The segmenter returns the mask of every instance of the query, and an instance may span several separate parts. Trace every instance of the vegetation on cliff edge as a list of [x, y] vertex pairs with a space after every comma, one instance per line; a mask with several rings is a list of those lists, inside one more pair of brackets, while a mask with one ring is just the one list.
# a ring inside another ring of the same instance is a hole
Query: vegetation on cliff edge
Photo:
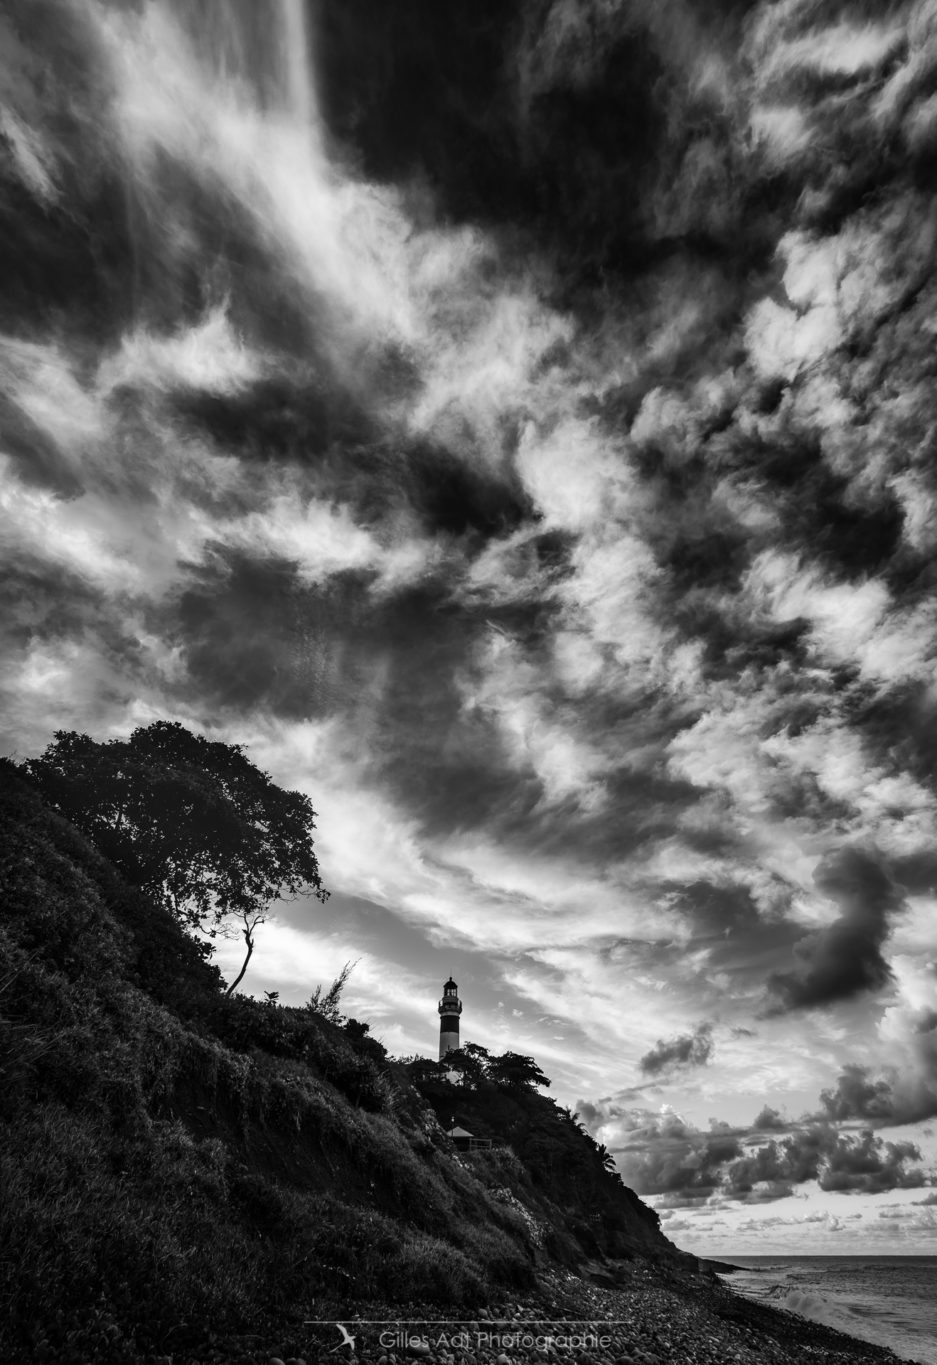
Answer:
[[[326, 1299], [350, 1309], [371, 1297], [476, 1304], [500, 1288], [530, 1285], [535, 1265], [552, 1250], [538, 1230], [563, 1213], [555, 1184], [547, 1191], [508, 1148], [485, 1163], [457, 1157], [425, 1098], [361, 1023], [331, 1021], [319, 1011], [225, 995], [223, 980], [198, 943], [157, 896], [130, 885], [92, 843], [50, 807], [22, 769], [3, 760], [0, 787], [0, 1077], [6, 1099], [0, 1124], [0, 1351], [7, 1359], [54, 1350], [57, 1359], [129, 1361], [166, 1346], [189, 1323], [200, 1320], [219, 1332], [299, 1320]], [[590, 1251], [571, 1231], [553, 1226], [555, 1249], [567, 1261]], [[637, 1232], [666, 1253], [652, 1214], [637, 1202]]]

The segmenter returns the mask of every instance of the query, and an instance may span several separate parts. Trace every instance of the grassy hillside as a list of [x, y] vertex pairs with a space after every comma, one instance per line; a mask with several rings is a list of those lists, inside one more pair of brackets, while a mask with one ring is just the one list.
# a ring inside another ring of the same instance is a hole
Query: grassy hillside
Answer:
[[166, 1352], [197, 1321], [220, 1333], [294, 1322], [339, 1303], [344, 1314], [369, 1299], [479, 1303], [494, 1292], [530, 1285], [536, 1266], [557, 1255], [568, 1263], [602, 1248], [668, 1250], [650, 1212], [627, 1191], [615, 1196], [616, 1244], [601, 1233], [604, 1203], [590, 1220], [585, 1192], [544, 1181], [532, 1154], [525, 1163], [508, 1150], [459, 1159], [409, 1077], [360, 1026], [341, 1027], [308, 1010], [223, 995], [219, 974], [166, 910], [131, 888], [74, 828], [51, 811], [16, 766], [3, 762], [0, 784], [0, 1082], [5, 1098], [0, 1126], [0, 1355], [5, 1359], [132, 1361], [149, 1352]]
[[[491, 1189], [506, 1190], [531, 1216], [541, 1243], [553, 1258], [575, 1266], [584, 1254], [617, 1258], [654, 1255], [662, 1246], [658, 1215], [623, 1185], [609, 1153], [594, 1141], [574, 1115], [538, 1091], [537, 1085], [550, 1082], [523, 1079], [524, 1063], [534, 1075], [541, 1075], [532, 1060], [510, 1053], [489, 1059], [483, 1048], [471, 1047], [464, 1053], [450, 1054], [443, 1066], [417, 1058], [406, 1070], [445, 1128], [455, 1123], [478, 1138], [491, 1140], [491, 1149], [467, 1152], [463, 1162]], [[506, 1058], [520, 1068], [513, 1078], [498, 1071]], [[454, 1072], [453, 1056], [468, 1064]], [[447, 1070], [459, 1080], [449, 1084], [443, 1074]]]

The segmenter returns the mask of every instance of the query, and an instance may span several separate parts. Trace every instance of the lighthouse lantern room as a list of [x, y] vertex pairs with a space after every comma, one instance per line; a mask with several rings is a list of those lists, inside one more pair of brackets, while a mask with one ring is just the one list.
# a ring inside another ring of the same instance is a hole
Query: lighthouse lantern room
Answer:
[[444, 985], [442, 997], [439, 1002], [438, 1009], [440, 1021], [439, 1061], [443, 1060], [447, 1052], [460, 1048], [459, 1031], [459, 1017], [462, 1011], [462, 1004], [458, 996], [458, 988], [451, 976]]

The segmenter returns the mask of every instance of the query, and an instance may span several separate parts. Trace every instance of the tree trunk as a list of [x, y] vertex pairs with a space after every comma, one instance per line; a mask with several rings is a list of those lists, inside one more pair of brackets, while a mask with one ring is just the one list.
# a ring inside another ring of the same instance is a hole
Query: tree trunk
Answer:
[[252, 934], [250, 930], [244, 929], [244, 938], [247, 945], [247, 953], [239, 974], [233, 982], [227, 989], [225, 993], [226, 997], [232, 994], [243, 978], [245, 974], [253, 951], [254, 943]]

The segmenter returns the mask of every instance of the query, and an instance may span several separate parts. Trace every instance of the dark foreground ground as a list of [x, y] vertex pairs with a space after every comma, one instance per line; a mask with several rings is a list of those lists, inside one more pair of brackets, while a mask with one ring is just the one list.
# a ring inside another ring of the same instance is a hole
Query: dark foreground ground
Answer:
[[[720, 1365], [733, 1361], [753, 1365], [846, 1365], [897, 1362], [895, 1354], [793, 1316], [743, 1299], [713, 1277], [632, 1264], [615, 1269], [615, 1288], [563, 1273], [543, 1277], [536, 1293], [447, 1317], [438, 1306], [318, 1302], [310, 1306], [309, 1319], [279, 1335], [262, 1332], [236, 1338], [217, 1339], [204, 1329], [181, 1324], [160, 1353], [137, 1357], [148, 1365], [278, 1365], [295, 1365], [343, 1361], [359, 1365], [399, 1365], [418, 1360], [440, 1365], [529, 1365], [539, 1362], [582, 1362], [587, 1365]], [[337, 1323], [355, 1340], [352, 1348]]]

